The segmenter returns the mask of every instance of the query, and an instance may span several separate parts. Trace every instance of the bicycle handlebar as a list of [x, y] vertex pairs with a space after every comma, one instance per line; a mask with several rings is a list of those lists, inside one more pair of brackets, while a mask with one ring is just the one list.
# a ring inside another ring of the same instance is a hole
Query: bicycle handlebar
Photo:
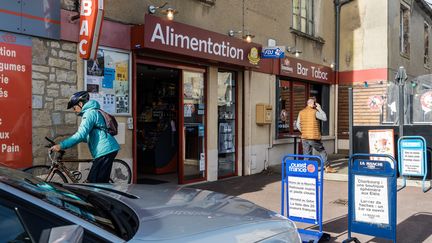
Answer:
[[[44, 147], [50, 148], [56, 144], [53, 140], [47, 137], [45, 137], [45, 138], [50, 144]], [[60, 150], [59, 153], [59, 155], [57, 159], [61, 160], [62, 158], [65, 153], [65, 151], [64, 150]], [[48, 152], [51, 154], [54, 152], [51, 150]]]

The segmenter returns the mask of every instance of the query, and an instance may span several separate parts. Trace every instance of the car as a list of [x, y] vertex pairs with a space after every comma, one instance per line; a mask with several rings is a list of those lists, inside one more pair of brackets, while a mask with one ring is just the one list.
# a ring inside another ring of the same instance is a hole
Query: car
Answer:
[[240, 198], [219, 193], [174, 185], [153, 185], [131, 184], [118, 185], [108, 184], [63, 184], [46, 182], [22, 171], [0, 166], [0, 242], [51, 242], [62, 237], [62, 242], [109, 242], [254, 242], [301, 242], [296, 226], [292, 221], [281, 215], [261, 207], [249, 201]]

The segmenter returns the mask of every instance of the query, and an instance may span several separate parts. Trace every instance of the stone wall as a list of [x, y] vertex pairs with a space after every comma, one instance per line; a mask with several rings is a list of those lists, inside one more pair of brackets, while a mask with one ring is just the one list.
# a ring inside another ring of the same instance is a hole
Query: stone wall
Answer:
[[[78, 122], [78, 118], [73, 112], [66, 110], [68, 99], [73, 93], [77, 91], [77, 47], [75, 43], [49, 40], [33, 37], [32, 60], [32, 110], [33, 132], [32, 140], [33, 164], [45, 164], [48, 162], [47, 155], [47, 150], [44, 146], [48, 144], [44, 137], [54, 138], [57, 142], [76, 131]], [[75, 148], [67, 151], [67, 157], [77, 157], [77, 150]]]

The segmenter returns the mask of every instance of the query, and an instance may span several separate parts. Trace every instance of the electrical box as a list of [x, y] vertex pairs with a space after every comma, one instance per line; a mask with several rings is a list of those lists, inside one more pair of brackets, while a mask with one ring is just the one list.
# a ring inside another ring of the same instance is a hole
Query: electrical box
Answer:
[[256, 104], [256, 124], [260, 125], [267, 124], [271, 124], [272, 120], [272, 106], [268, 104]]

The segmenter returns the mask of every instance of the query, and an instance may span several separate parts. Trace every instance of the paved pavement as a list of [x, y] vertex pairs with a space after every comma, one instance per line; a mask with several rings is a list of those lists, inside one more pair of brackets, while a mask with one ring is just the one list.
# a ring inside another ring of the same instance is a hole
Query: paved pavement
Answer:
[[[397, 241], [404, 243], [432, 242], [432, 190], [424, 194], [420, 187], [408, 186], [397, 193]], [[251, 201], [259, 205], [274, 211], [280, 212], [281, 206], [280, 190], [281, 186], [281, 176], [277, 168], [272, 167], [270, 170], [255, 175], [231, 178], [218, 181], [192, 185], [190, 187], [205, 189], [219, 192], [240, 197]], [[324, 185], [323, 216], [323, 227], [324, 231], [330, 234], [331, 238], [329, 242], [341, 242], [347, 238], [348, 216], [347, 217], [348, 184], [346, 179], [343, 179], [347, 173], [343, 173], [347, 166], [343, 163], [344, 157], [340, 156], [342, 158], [332, 158], [332, 160], [340, 160], [335, 167], [340, 169], [340, 173], [334, 175], [326, 174]], [[379, 239], [370, 236], [358, 234], [352, 234], [362, 242], [392, 242], [387, 240]], [[307, 224], [300, 223], [296, 223], [299, 228], [318, 228]]]

